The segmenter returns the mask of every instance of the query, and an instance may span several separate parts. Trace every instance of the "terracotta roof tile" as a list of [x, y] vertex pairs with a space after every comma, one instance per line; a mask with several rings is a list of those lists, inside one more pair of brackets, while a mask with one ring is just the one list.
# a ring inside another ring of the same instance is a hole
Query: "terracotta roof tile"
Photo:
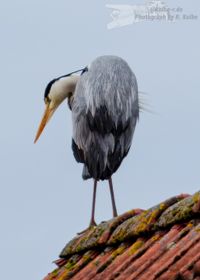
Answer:
[[177, 196], [167, 200], [148, 210], [135, 209], [107, 222], [103, 222], [99, 225], [77, 236], [67, 244], [60, 254], [60, 259], [55, 262], [58, 268], [48, 275], [44, 280], [63, 280], [72, 279], [76, 280], [87, 279], [92, 279], [96, 280], [101, 279], [134, 280], [152, 280], [156, 279], [163, 280], [200, 280], [200, 191], [192, 196], [186, 195]]

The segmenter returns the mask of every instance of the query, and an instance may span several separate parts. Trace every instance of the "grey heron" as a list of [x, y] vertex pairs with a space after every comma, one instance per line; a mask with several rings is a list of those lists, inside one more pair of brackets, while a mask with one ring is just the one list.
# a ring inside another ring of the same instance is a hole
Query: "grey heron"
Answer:
[[45, 111], [36, 135], [35, 142], [37, 141], [45, 126], [59, 105], [67, 98], [68, 104], [72, 112], [72, 124], [73, 128], [72, 143], [72, 149], [76, 161], [83, 164], [83, 171], [82, 176], [85, 180], [90, 178], [94, 179], [92, 211], [91, 215], [90, 226], [95, 225], [95, 209], [97, 182], [100, 180], [108, 180], [110, 191], [112, 204], [113, 216], [117, 217], [117, 212], [114, 195], [112, 180], [112, 174], [117, 171], [122, 161], [129, 151], [131, 144], [135, 128], [139, 115], [138, 87], [136, 77], [127, 63], [122, 58], [115, 56], [108, 55], [98, 57], [88, 66], [83, 69], [56, 78], [47, 85], [44, 96], [46, 107]]

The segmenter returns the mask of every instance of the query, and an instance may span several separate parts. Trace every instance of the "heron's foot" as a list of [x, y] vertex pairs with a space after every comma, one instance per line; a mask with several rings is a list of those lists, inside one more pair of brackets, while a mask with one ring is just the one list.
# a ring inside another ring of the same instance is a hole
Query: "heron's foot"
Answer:
[[91, 220], [90, 225], [89, 223], [89, 228], [96, 226], [98, 225], [96, 224], [95, 220]]
[[79, 235], [80, 235], [88, 231], [97, 226], [96, 222], [93, 220], [92, 219], [89, 225], [86, 229], [82, 231], [77, 233]]

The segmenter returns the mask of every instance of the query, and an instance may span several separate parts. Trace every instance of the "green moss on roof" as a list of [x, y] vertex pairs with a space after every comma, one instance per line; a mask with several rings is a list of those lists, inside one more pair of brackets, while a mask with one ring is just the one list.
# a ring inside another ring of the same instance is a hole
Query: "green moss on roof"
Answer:
[[[137, 277], [142, 271], [141, 280], [146, 279], [154, 279], [163, 275], [168, 275], [158, 279], [171, 279], [175, 280], [176, 274], [185, 275], [174, 269], [169, 268], [175, 263], [175, 269], [180, 258], [183, 263], [191, 265], [195, 262], [194, 269], [199, 261], [199, 270], [200, 267], [200, 191], [191, 196], [187, 195], [182, 195], [171, 198], [147, 210], [135, 209], [109, 221], [100, 224], [78, 235], [66, 245], [61, 254], [61, 259], [55, 262], [59, 268], [55, 270], [46, 277], [45, 280], [54, 280], [81, 279], [85, 279], [89, 273], [89, 279], [114, 279], [120, 275], [121, 279], [126, 279], [126, 275], [131, 275], [131, 279], [141, 279]], [[170, 262], [163, 265], [162, 254]], [[151, 267], [152, 273], [147, 270]], [[142, 278], [143, 272], [146, 278]], [[133, 268], [129, 268], [133, 263]], [[106, 278], [109, 274], [111, 278]], [[190, 273], [189, 269], [186, 274]]]
[[200, 211], [198, 204], [200, 200], [200, 192], [196, 192], [193, 196], [183, 195], [173, 197], [147, 210], [134, 209], [107, 222], [101, 222], [98, 226], [90, 228], [89, 230], [77, 236], [65, 246], [60, 255], [60, 257], [65, 258], [73, 254], [83, 252], [87, 250], [104, 246], [106, 243], [109, 247], [132, 238], [138, 238], [139, 236], [148, 235], [150, 232], [158, 230], [160, 228], [164, 228], [174, 224], [186, 221], [194, 215], [197, 215]]
[[166, 210], [161, 216], [158, 220], [155, 225], [157, 227], [166, 227], [173, 224], [182, 222], [187, 220], [194, 216], [199, 211], [195, 211], [196, 209], [195, 210], [196, 203], [197, 205], [199, 200], [200, 202], [200, 192], [198, 192], [191, 196], [187, 197], [167, 208]]

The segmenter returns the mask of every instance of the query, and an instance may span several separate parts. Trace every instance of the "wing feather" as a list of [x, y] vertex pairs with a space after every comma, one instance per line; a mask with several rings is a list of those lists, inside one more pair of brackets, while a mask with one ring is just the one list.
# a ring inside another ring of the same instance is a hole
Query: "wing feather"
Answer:
[[73, 137], [75, 143], [81, 153], [81, 162], [85, 162], [89, 172], [93, 178], [102, 179], [109, 178], [117, 169], [129, 151], [137, 119], [139, 114], [137, 82], [135, 76], [125, 61], [117, 57], [109, 56], [105, 56], [97, 59], [92, 63], [91, 68], [81, 76], [76, 87], [72, 105]]

